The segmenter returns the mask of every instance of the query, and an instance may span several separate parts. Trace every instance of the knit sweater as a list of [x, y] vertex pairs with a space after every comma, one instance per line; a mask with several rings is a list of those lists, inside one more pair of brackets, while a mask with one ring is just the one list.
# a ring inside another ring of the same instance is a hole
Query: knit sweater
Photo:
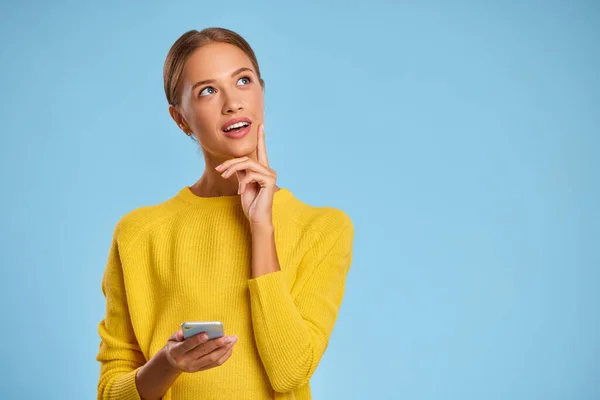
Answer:
[[311, 399], [310, 379], [327, 347], [344, 294], [346, 276], [351, 264], [354, 232], [353, 225], [347, 214], [336, 208], [311, 206], [299, 200], [285, 187], [274, 193], [273, 220], [276, 248], [281, 270], [251, 278], [251, 230], [240, 204], [240, 196], [198, 197], [186, 186], [175, 196], [160, 204], [138, 208], [124, 215], [116, 225], [102, 282], [102, 290], [106, 300], [106, 315], [97, 327], [101, 341], [96, 359], [101, 363], [97, 399], [140, 400], [134, 379], [138, 369], [157, 353], [184, 321], [222, 321], [227, 335], [236, 335], [238, 339], [231, 356], [223, 365], [205, 371], [181, 374], [164, 396], [163, 400], [258, 399]]

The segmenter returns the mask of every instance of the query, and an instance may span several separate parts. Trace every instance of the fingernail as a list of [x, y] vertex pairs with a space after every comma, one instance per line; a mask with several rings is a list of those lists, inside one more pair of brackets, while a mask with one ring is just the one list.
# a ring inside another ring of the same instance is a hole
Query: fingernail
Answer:
[[237, 341], [237, 337], [235, 336], [230, 336], [228, 337], [224, 340], [225, 344], [235, 343]]
[[201, 339], [201, 340], [205, 341], [208, 340], [208, 335], [206, 334], [202, 334]]

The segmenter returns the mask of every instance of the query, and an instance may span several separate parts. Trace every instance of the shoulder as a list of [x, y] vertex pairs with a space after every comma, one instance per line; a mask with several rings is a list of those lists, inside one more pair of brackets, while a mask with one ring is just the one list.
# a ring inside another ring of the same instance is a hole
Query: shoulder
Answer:
[[180, 212], [173, 202], [173, 198], [157, 204], [142, 206], [136, 208], [128, 212], [121, 217], [116, 224], [114, 233], [115, 237], [121, 246], [131, 244], [140, 238], [147, 237], [149, 233], [172, 221], [177, 215]]
[[352, 220], [348, 214], [342, 209], [328, 206], [322, 207], [312, 207], [310, 214], [310, 224], [306, 227], [315, 233], [320, 232], [322, 237], [336, 237], [344, 233], [348, 234], [353, 233], [354, 229]]
[[281, 235], [293, 237], [291, 242], [299, 261], [294, 280], [298, 287], [303, 287], [302, 282], [317, 273], [321, 279], [328, 280], [327, 276], [333, 276], [335, 281], [341, 282], [340, 278], [348, 271], [352, 258], [354, 239], [354, 225], [351, 217], [344, 209], [329, 205], [325, 206], [316, 206], [294, 198], [289, 204], [289, 208], [286, 212], [285, 218], [280, 219]]
[[340, 208], [329, 206], [317, 206], [309, 204], [293, 196], [291, 200], [286, 203], [286, 207], [281, 213], [285, 214], [284, 223], [293, 223], [305, 238], [310, 238], [310, 242], [336, 242], [340, 237], [344, 237], [351, 242], [354, 235], [354, 225], [352, 219], [347, 212]]

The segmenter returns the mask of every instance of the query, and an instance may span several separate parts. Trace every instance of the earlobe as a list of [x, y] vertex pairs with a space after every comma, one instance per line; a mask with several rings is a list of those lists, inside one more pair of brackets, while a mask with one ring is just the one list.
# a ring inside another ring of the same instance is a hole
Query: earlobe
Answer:
[[192, 135], [192, 132], [186, 124], [182, 123], [179, 126], [182, 131], [188, 136]]
[[179, 126], [182, 131], [188, 136], [191, 136], [193, 132], [192, 131], [186, 123], [182, 121], [180, 125]]

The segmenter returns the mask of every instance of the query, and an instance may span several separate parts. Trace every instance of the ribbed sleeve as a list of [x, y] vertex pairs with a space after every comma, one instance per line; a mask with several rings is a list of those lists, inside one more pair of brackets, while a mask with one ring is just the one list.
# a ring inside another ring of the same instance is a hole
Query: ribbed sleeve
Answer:
[[294, 390], [307, 383], [317, 367], [320, 360], [325, 351], [336, 320], [343, 297], [346, 277], [351, 264], [354, 232], [352, 223], [349, 219], [341, 230], [331, 230], [329, 234], [313, 246], [303, 257], [299, 270], [307, 269], [304, 280], [296, 283], [299, 287], [294, 296], [287, 285], [283, 270], [248, 280], [255, 338], [261, 359], [274, 390], [278, 392], [286, 392]]
[[146, 362], [137, 343], [130, 320], [125, 291], [117, 237], [118, 233], [117, 225], [110, 250], [107, 264], [102, 282], [102, 290], [106, 300], [106, 311], [105, 318], [100, 322], [98, 329], [101, 341], [97, 359], [100, 363], [100, 377], [98, 385], [97, 400], [140, 400], [135, 381], [136, 371]]

